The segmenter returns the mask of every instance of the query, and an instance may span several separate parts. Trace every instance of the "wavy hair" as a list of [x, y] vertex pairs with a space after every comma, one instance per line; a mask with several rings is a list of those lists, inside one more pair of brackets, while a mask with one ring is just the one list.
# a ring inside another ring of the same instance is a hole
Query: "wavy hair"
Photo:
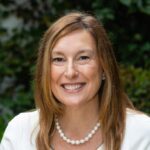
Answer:
[[99, 98], [100, 108], [99, 117], [101, 124], [103, 143], [106, 150], [120, 150], [124, 135], [125, 128], [126, 112], [126, 108], [134, 108], [125, 93], [122, 87], [119, 75], [118, 67], [115, 58], [110, 40], [109, 40], [105, 30], [100, 21], [99, 21], [93, 16], [89, 14], [81, 12], [71, 12], [64, 16], [59, 19], [51, 25], [45, 33], [40, 43], [40, 47], [38, 53], [37, 65], [36, 69], [35, 82], [35, 99], [36, 105], [39, 110], [39, 131], [36, 140], [36, 145], [38, 150], [50, 150], [50, 145], [51, 137], [53, 133], [54, 129], [54, 114], [63, 115], [63, 105], [56, 100], [52, 93], [51, 86], [51, 80], [50, 75], [51, 67], [51, 53], [55, 45], [60, 38], [76, 30], [85, 30], [91, 34], [95, 40], [100, 64], [103, 69], [106, 76], [106, 80], [104, 81], [102, 86], [99, 91]]

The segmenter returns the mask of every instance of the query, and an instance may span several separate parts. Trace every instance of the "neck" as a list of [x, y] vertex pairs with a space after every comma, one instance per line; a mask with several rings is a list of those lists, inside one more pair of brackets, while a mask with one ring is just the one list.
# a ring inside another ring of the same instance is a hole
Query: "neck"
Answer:
[[64, 114], [59, 119], [58, 117], [61, 126], [63, 130], [66, 134], [67, 135], [71, 137], [79, 138], [86, 134], [90, 130], [94, 127], [98, 120], [99, 116], [99, 108], [98, 99], [97, 101], [93, 100], [93, 101], [88, 102], [88, 104], [83, 104], [83, 106], [73, 107], [66, 107]]

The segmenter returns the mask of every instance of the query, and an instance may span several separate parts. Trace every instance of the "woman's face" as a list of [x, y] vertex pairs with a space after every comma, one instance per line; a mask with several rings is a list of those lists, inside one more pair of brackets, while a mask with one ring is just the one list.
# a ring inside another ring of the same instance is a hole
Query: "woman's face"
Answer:
[[98, 103], [98, 91], [100, 87], [101, 83], [102, 73], [102, 69], [99, 64], [98, 61], [98, 55], [97, 55], [95, 42], [91, 34], [84, 30], [77, 30], [59, 39], [54, 48], [52, 51], [51, 62], [51, 84], [52, 92], [59, 102], [63, 103], [66, 106], [80, 106], [84, 104], [86, 104], [90, 101]]

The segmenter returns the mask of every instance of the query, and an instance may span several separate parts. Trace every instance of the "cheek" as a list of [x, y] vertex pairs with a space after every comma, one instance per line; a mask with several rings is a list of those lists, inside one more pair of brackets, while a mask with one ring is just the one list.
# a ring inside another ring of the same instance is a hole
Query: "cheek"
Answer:
[[95, 64], [96, 65], [91, 65], [85, 66], [81, 68], [78, 69], [82, 71], [80, 72], [83, 73], [87, 78], [95, 80], [96, 79], [100, 79], [102, 73], [102, 69], [100, 68]]
[[59, 79], [63, 71], [61, 68], [53, 67], [51, 67], [51, 74], [50, 75], [52, 83], [57, 82]]
[[102, 69], [96, 65], [92, 65], [87, 67], [83, 69], [82, 68], [82, 72], [84, 72], [84, 75], [88, 81], [90, 90], [92, 92], [93, 90], [93, 93], [96, 93], [99, 89], [101, 85], [101, 79], [102, 73]]
[[56, 67], [51, 67], [51, 72], [50, 76], [51, 80], [51, 88], [52, 92], [57, 99], [58, 97], [57, 98], [59, 92], [58, 90], [59, 88], [58, 89], [59, 83], [59, 82], [61, 74], [61, 70]]
[[90, 79], [91, 82], [90, 83], [91, 92], [94, 91], [92, 92], [96, 94], [97, 93], [98, 93], [99, 90], [101, 86], [102, 80], [101, 75], [102, 77], [102, 69], [97, 67], [93, 67], [92, 70], [93, 70], [90, 75], [91, 78]]

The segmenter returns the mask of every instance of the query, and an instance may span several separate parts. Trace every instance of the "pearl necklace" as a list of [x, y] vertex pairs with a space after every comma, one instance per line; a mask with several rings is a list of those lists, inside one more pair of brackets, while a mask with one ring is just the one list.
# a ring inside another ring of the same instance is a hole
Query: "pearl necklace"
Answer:
[[60, 137], [66, 142], [70, 144], [75, 145], [83, 144], [91, 139], [96, 132], [100, 126], [100, 123], [98, 122], [91, 131], [92, 132], [88, 133], [88, 135], [82, 139], [78, 140], [74, 140], [70, 139], [67, 137], [66, 136], [62, 130], [59, 124], [58, 119], [59, 118], [55, 118], [55, 122], [56, 128], [58, 132]]

